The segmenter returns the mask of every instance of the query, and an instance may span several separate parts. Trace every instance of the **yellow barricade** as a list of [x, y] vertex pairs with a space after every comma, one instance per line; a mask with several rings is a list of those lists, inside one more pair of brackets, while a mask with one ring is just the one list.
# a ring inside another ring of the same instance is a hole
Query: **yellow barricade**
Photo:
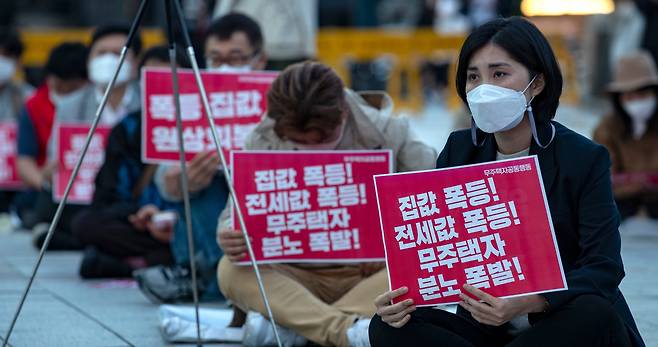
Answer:
[[[446, 98], [448, 105], [454, 109], [462, 104], [456, 93], [454, 85], [456, 64], [459, 51], [465, 39], [465, 35], [439, 35], [428, 29], [413, 30], [391, 29], [321, 29], [317, 35], [318, 59], [335, 68], [348, 87], [351, 83], [349, 69], [350, 63], [370, 61], [379, 58], [388, 58], [393, 65], [387, 85], [387, 90], [394, 99], [398, 109], [417, 111], [422, 109], [424, 101], [420, 73], [421, 63], [428, 61], [450, 61]], [[91, 29], [31, 29], [20, 30], [26, 49], [22, 61], [25, 66], [42, 66], [47, 59], [50, 50], [58, 44], [65, 41], [79, 41], [87, 43], [90, 39]], [[574, 60], [561, 37], [550, 37], [549, 39], [561, 66], [565, 79], [565, 86], [562, 101], [568, 103], [577, 103], [579, 99]], [[161, 44], [165, 41], [162, 31], [158, 29], [145, 29], [141, 31], [145, 47]]]

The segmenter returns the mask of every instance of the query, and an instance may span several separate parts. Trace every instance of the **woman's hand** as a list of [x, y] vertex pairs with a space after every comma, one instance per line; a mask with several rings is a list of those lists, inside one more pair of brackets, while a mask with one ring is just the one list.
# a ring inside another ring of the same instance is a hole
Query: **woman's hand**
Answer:
[[412, 299], [408, 299], [391, 305], [391, 300], [408, 292], [408, 287], [402, 287], [392, 291], [390, 291], [382, 294], [377, 297], [374, 302], [377, 309], [376, 313], [380, 316], [382, 320], [391, 326], [397, 328], [404, 326], [411, 318], [410, 313], [414, 312], [416, 309]]
[[547, 301], [541, 295], [531, 295], [520, 297], [503, 299], [494, 297], [473, 286], [466, 284], [463, 288], [469, 293], [479, 299], [474, 299], [461, 292], [460, 297], [463, 301], [459, 303], [460, 306], [470, 312], [474, 319], [483, 324], [494, 326], [499, 326], [504, 324], [516, 317], [524, 314], [544, 311], [547, 307]]

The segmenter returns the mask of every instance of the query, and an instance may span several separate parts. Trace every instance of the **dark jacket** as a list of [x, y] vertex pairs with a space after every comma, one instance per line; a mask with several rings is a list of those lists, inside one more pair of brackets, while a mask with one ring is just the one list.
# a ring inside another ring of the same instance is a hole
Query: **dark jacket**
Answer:
[[[569, 290], [542, 294], [548, 301], [552, 310], [563, 305], [580, 295], [587, 294], [599, 295], [609, 301], [625, 323], [635, 347], [645, 347], [626, 301], [618, 287], [625, 274], [620, 253], [621, 241], [618, 229], [620, 220], [611, 189], [610, 157], [605, 148], [568, 129], [557, 122], [553, 122], [556, 131], [554, 139], [546, 149], [541, 149], [533, 140], [529, 155], [537, 155], [561, 257]], [[485, 140], [481, 148], [473, 145], [470, 130], [461, 130], [451, 134], [444, 149], [437, 160], [437, 168], [441, 168], [492, 161], [496, 160], [497, 147], [493, 135], [479, 133], [479, 141]], [[541, 143], [547, 143], [552, 135], [550, 124], [543, 124], [538, 130]], [[531, 322], [538, 317], [531, 315]]]
[[167, 202], [162, 198], [152, 179], [136, 196], [135, 187], [140, 180], [147, 166], [141, 160], [141, 124], [140, 111], [127, 115], [122, 121], [112, 128], [108, 141], [104, 163], [96, 177], [94, 198], [92, 204], [93, 208], [100, 208], [118, 218], [126, 218], [137, 211], [141, 207], [148, 204], [153, 204], [162, 210], [173, 208], [175, 204]]

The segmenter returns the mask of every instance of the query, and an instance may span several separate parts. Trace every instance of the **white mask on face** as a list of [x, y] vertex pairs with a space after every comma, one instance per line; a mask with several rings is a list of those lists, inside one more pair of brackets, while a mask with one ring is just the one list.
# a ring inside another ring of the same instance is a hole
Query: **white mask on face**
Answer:
[[467, 93], [467, 101], [474, 120], [478, 128], [487, 133], [494, 133], [509, 130], [515, 127], [521, 122], [530, 102], [526, 102], [525, 92], [534, 81], [536, 77], [536, 75], [522, 92], [489, 84], [483, 84], [479, 86]]
[[16, 71], [16, 63], [13, 59], [2, 56], [0, 56], [0, 83], [4, 83], [10, 80], [14, 75]]
[[630, 116], [633, 124], [634, 132], [634, 137], [637, 139], [641, 138], [644, 134], [647, 127], [647, 123], [654, 113], [655, 112], [657, 103], [656, 96], [650, 96], [639, 100], [635, 100], [624, 102], [622, 102], [622, 107]]
[[252, 71], [252, 68], [250, 64], [247, 64], [239, 66], [232, 66], [227, 64], [223, 64], [217, 67], [212, 66], [211, 62], [208, 61], [206, 67], [207, 65], [207, 71], [215, 72], [238, 73], [243, 73]]
[[[109, 84], [119, 64], [119, 56], [111, 53], [107, 53], [96, 57], [91, 60], [88, 67], [89, 71], [89, 77], [91, 81], [100, 86], [105, 86]], [[120, 70], [116, 80], [116, 84], [123, 84], [130, 80], [132, 67], [130, 61], [125, 60]]]
[[338, 145], [341, 141], [343, 137], [346, 121], [344, 119], [339, 127], [339, 133], [337, 139], [330, 142], [315, 144], [304, 144], [291, 141], [295, 147], [300, 150], [311, 150], [309, 151], [318, 150], [332, 150], [336, 149]]
[[52, 103], [54, 104], [56, 108], [65, 105], [69, 105], [76, 101], [81, 96], [85, 89], [82, 88], [66, 94], [59, 94], [51, 90], [49, 92], [49, 97]]

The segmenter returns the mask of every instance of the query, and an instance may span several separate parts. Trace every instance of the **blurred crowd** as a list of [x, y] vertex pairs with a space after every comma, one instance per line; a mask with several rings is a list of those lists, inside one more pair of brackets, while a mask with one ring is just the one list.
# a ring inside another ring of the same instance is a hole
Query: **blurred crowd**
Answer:
[[[222, 300], [228, 292], [238, 306], [235, 325], [240, 325], [242, 311], [261, 307], [256, 288], [245, 288], [238, 283], [251, 281], [250, 275], [219, 259], [226, 253], [236, 255], [244, 250], [244, 243], [220, 232], [229, 191], [215, 153], [202, 153], [186, 164], [192, 208], [192, 222], [197, 254], [188, 254], [180, 181], [181, 170], [179, 166], [145, 164], [141, 158], [141, 124], [140, 71], [146, 67], [169, 66], [168, 50], [164, 45], [143, 49], [139, 35], [129, 50], [100, 121], [112, 128], [103, 165], [97, 176], [92, 205], [67, 204], [49, 246], [49, 250], [79, 250], [84, 253], [79, 270], [81, 278], [135, 277], [143, 293], [154, 302], [184, 302], [192, 299], [190, 257], [197, 264], [202, 300]], [[267, 139], [292, 143], [301, 149], [324, 143], [327, 150], [354, 148], [359, 142], [347, 143], [343, 134], [350, 129], [369, 139], [380, 136], [400, 154], [412, 147], [414, 156], [396, 158], [400, 170], [433, 169], [437, 153], [416, 139], [402, 118], [390, 128], [379, 126], [384, 102], [347, 89], [345, 102], [342, 81], [327, 67], [319, 63], [293, 64], [316, 58], [316, 32], [322, 27], [430, 27], [439, 33], [466, 33], [496, 17], [521, 14], [519, 0], [369, 0], [359, 1], [337, 0], [222, 0], [216, 1], [186, 0], [184, 9], [201, 64], [208, 70], [242, 72], [257, 70], [282, 70], [294, 65], [280, 90], [279, 99], [270, 99], [271, 107], [284, 108], [302, 101], [309, 84], [324, 76], [330, 84], [315, 91], [318, 102], [308, 112], [329, 109], [344, 117], [324, 122], [332, 132], [317, 134], [301, 133], [275, 127], [266, 122], [295, 116], [291, 110], [275, 113], [255, 130], [253, 148], [272, 148]], [[135, 1], [107, 1], [91, 6], [92, 1], [59, 0], [55, 1], [1, 1], [0, 22], [5, 25], [0, 32], [0, 121], [17, 123], [17, 169], [27, 190], [0, 192], [0, 207], [16, 228], [32, 233], [34, 246], [41, 248], [58, 205], [52, 200], [52, 176], [58, 164], [54, 155], [52, 129], [56, 121], [91, 122], [115, 70], [130, 27], [116, 22], [115, 18], [126, 18], [135, 11]], [[583, 39], [582, 93], [607, 100], [609, 111], [594, 133], [594, 140], [606, 146], [611, 155], [615, 199], [623, 218], [642, 212], [658, 219], [658, 73], [658, 0], [617, 0], [614, 13], [588, 17]], [[49, 19], [53, 25], [72, 23], [94, 27], [90, 42], [63, 42], [51, 51], [35, 86], [18, 79], [24, 47], [18, 31], [33, 19], [23, 14], [25, 6], [34, 6], [33, 18], [40, 11], [57, 14]], [[347, 345], [360, 338], [351, 330], [354, 317], [347, 314], [343, 325], [328, 328], [323, 334], [311, 328], [303, 334], [322, 344]], [[382, 269], [381, 264], [372, 268], [342, 269], [342, 276], [354, 284], [369, 280]], [[448, 65], [428, 69], [429, 76], [446, 84]], [[179, 220], [157, 224], [153, 217], [164, 211], [176, 211]], [[163, 24], [156, 6], [152, 6], [145, 23], [159, 27]], [[303, 267], [286, 276], [301, 279], [315, 270]], [[179, 67], [190, 67], [186, 57], [178, 54]], [[470, 115], [465, 115], [464, 127], [470, 127]], [[342, 114], [352, 114], [355, 119], [346, 119]], [[326, 294], [335, 299], [343, 293]], [[375, 284], [372, 291], [384, 291]]]

